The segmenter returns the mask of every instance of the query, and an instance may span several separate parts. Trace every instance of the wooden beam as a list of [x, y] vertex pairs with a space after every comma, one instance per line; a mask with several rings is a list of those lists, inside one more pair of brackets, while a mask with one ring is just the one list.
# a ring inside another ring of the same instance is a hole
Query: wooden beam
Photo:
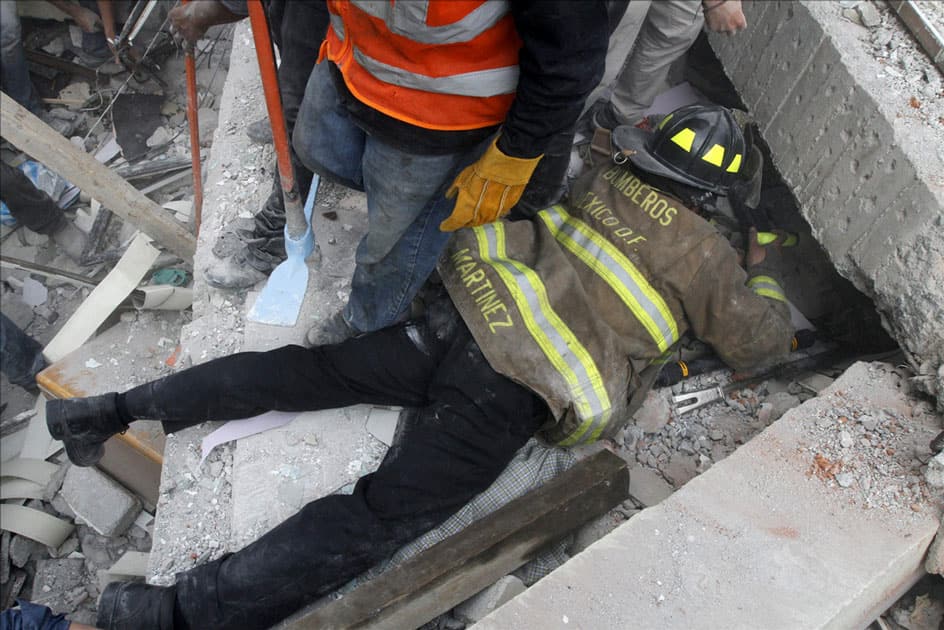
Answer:
[[543, 486], [509, 503], [490, 515], [355, 589], [342, 598], [317, 607], [306, 608], [275, 627], [281, 630], [370, 628], [416, 628], [457, 605], [530, 560], [545, 546], [588, 521], [601, 515], [628, 497], [629, 477], [626, 462], [608, 451], [600, 451], [578, 463]]
[[4, 93], [0, 97], [0, 135], [15, 146], [77, 186], [119, 216], [144, 232], [159, 244], [188, 261], [193, 261], [197, 241], [186, 229], [169, 217], [160, 206], [137, 190], [130, 184], [89, 155], [79, 150], [66, 139]]

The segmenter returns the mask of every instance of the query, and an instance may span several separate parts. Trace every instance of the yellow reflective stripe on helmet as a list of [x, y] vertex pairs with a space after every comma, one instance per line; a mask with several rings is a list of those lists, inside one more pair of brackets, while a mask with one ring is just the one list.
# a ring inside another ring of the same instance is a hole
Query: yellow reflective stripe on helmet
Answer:
[[702, 160], [719, 167], [723, 165], [725, 150], [720, 144], [714, 144], [709, 151], [702, 156]]
[[696, 136], [694, 130], [688, 128], [684, 128], [671, 137], [671, 141], [678, 145], [686, 151], [690, 153]]
[[504, 224], [493, 223], [473, 229], [478, 245], [481, 260], [492, 267], [509, 291], [531, 336], [567, 384], [580, 425], [568, 438], [559, 442], [560, 446], [569, 446], [581, 442], [590, 442], [597, 438], [610, 420], [612, 409], [602, 376], [589, 353], [552, 307], [543, 283], [534, 271], [518, 261], [510, 259], [506, 254]]
[[559, 204], [538, 213], [544, 224], [560, 243], [605, 281], [648, 332], [661, 352], [668, 350], [679, 337], [677, 324], [667, 304], [636, 267], [618, 248], [587, 224], [572, 216]]
[[736, 173], [739, 171], [742, 159], [742, 155], [738, 153], [734, 157], [725, 172]]
[[752, 277], [748, 282], [747, 285], [755, 294], [780, 301], [786, 302], [786, 297], [780, 285], [772, 277], [761, 275]]
[[658, 125], [658, 129], [662, 129], [672, 118], [674, 114], [671, 113], [664, 117], [660, 124]]

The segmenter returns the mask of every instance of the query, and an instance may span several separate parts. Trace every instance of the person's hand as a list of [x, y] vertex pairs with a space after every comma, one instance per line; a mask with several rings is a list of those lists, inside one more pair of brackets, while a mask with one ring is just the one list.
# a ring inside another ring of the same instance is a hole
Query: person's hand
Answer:
[[456, 197], [456, 202], [452, 214], [440, 224], [440, 230], [448, 232], [461, 228], [478, 226], [495, 221], [507, 214], [519, 200], [538, 163], [543, 156], [532, 158], [517, 158], [506, 155], [498, 148], [496, 139], [479, 159], [460, 173], [446, 194], [447, 197]]
[[99, 16], [93, 11], [84, 7], [79, 7], [75, 12], [73, 17], [75, 22], [84, 32], [91, 33], [103, 30], [102, 22]]
[[190, 2], [190, 3], [179, 5], [175, 7], [169, 12], [168, 17], [173, 32], [181, 36], [185, 41], [191, 45], [195, 44], [206, 32], [210, 26], [204, 22], [200, 3], [196, 2]]
[[746, 28], [747, 22], [742, 10], [741, 0], [703, 0], [703, 7], [706, 27], [712, 32], [725, 33], [729, 35], [736, 33]]

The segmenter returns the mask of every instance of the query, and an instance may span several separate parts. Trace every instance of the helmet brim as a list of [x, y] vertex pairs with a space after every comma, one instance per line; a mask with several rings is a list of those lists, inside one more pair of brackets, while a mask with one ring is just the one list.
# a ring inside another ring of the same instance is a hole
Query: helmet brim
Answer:
[[726, 192], [726, 188], [710, 185], [703, 181], [696, 179], [667, 166], [659, 160], [649, 151], [648, 144], [652, 136], [651, 132], [633, 126], [623, 125], [615, 128], [612, 133], [612, 140], [617, 149], [621, 151], [633, 165], [646, 172], [672, 180], [690, 186], [722, 195]]

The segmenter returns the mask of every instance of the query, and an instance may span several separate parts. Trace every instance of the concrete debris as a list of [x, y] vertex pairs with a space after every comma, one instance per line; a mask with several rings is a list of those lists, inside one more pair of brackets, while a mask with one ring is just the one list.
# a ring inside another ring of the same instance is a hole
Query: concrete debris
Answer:
[[867, 0], [860, 3], [856, 8], [861, 24], [870, 29], [881, 25], [882, 21], [881, 16], [875, 6], [869, 1]]
[[630, 471], [630, 496], [639, 502], [645, 507], [656, 505], [673, 493], [673, 487], [656, 472], [651, 469], [638, 466]]
[[456, 607], [453, 612], [457, 618], [470, 624], [474, 623], [483, 618], [517, 595], [526, 591], [528, 589], [519, 578], [510, 575], [506, 575], [498, 581]]
[[104, 536], [116, 536], [125, 532], [141, 511], [141, 502], [123, 487], [96, 469], [71, 466], [66, 474], [62, 487], [62, 495], [75, 514], [100, 534]]
[[672, 415], [672, 406], [668, 394], [661, 391], [650, 391], [647, 396], [642, 406], [636, 413], [633, 418], [636, 426], [646, 433], [655, 433], [661, 430], [668, 422]]
[[146, 145], [151, 148], [165, 144], [171, 140], [173, 134], [164, 126], [160, 126], [146, 139]]
[[24, 536], [14, 534], [10, 540], [8, 549], [9, 559], [13, 566], [20, 568], [25, 567], [31, 558], [35, 559], [34, 554], [44, 553], [45, 547], [40, 543]]
[[925, 564], [925, 570], [929, 573], [944, 576], [944, 521], [942, 521], [933, 543], [929, 549]]
[[48, 606], [55, 612], [69, 614], [72, 621], [81, 621], [72, 615], [90, 596], [86, 586], [89, 581], [84, 562], [80, 559], [48, 559], [38, 561], [34, 580], [32, 602]]
[[944, 452], [938, 454], [929, 461], [927, 469], [925, 473], [925, 479], [930, 486], [940, 489], [944, 489]]

